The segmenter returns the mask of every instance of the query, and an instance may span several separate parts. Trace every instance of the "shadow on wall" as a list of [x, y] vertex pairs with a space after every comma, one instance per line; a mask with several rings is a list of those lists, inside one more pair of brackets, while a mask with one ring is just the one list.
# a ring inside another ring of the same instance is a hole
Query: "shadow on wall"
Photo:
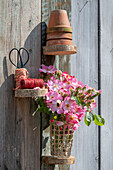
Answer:
[[[42, 63], [48, 65], [53, 65], [55, 60], [55, 56], [44, 56], [43, 53], [43, 46], [47, 45], [46, 44], [46, 29], [47, 27], [45, 22], [41, 22], [43, 23], [38, 24], [31, 32], [28, 36], [25, 42], [24, 47], [28, 50], [30, 55], [30, 59], [27, 65], [26, 64], [26, 69], [29, 71], [30, 75], [30, 77], [37, 78], [38, 76], [38, 72], [40, 71], [38, 71], [41, 64]], [[26, 61], [26, 57], [27, 57], [25, 52], [23, 50], [22, 57], [23, 55], [23, 59], [24, 63]]]
[[[28, 160], [31, 156], [32, 158], [35, 153], [37, 158], [39, 157], [39, 154], [35, 148], [39, 148], [41, 146], [37, 146], [38, 140], [40, 133], [39, 134], [40, 125], [40, 115], [38, 114], [34, 118], [32, 117], [33, 109], [35, 110], [37, 106], [35, 105], [34, 104], [35, 108], [30, 108], [31, 102], [32, 101], [28, 99], [22, 100], [24, 99], [15, 99], [13, 90], [14, 86], [14, 76], [15, 75], [10, 73], [12, 73], [13, 65], [11, 68], [11, 62], [8, 66], [7, 64], [8, 56], [7, 57], [5, 56], [3, 60], [3, 71], [4, 81], [0, 88], [0, 92], [1, 98], [0, 96], [1, 110], [1, 116], [0, 123], [1, 121], [0, 127], [4, 129], [3, 130], [0, 135], [1, 139], [0, 145], [1, 147], [0, 151], [1, 151], [0, 161], [2, 158], [3, 160], [0, 164], [0, 168], [4, 170], [4, 167], [8, 169], [24, 169], [23, 165], [22, 160], [24, 157], [23, 153], [27, 152], [25, 148], [21, 148], [22, 142], [26, 142], [26, 148], [29, 144], [29, 140], [27, 141], [26, 141], [24, 132], [25, 133], [27, 133], [27, 137], [31, 139], [31, 142], [35, 143], [34, 144], [34, 146], [28, 154], [25, 161], [30, 163], [26, 166], [32, 165], [31, 161], [33, 162], [33, 160]], [[29, 72], [31, 77], [37, 78], [38, 76], [38, 72], [41, 62], [41, 46], [42, 46], [45, 45], [45, 40], [46, 38], [45, 33], [46, 27], [45, 23], [40, 23], [34, 28], [28, 36], [24, 44], [24, 47], [29, 51], [30, 55], [30, 59], [26, 66], [26, 68]], [[49, 124], [49, 119], [45, 113], [42, 117], [43, 126], [42, 129], [45, 129]], [[54, 61], [54, 56], [52, 60], [49, 56], [44, 56], [45, 65], [46, 64], [52, 64]], [[25, 52], [22, 53], [23, 61], [24, 62], [25, 62], [27, 56]], [[34, 127], [39, 127], [39, 128], [34, 131], [36, 132], [31, 133]], [[22, 114], [22, 110], [24, 113], [26, 107], [27, 111], [26, 115]], [[42, 28], [42, 45], [41, 44], [41, 26]], [[44, 143], [48, 142], [47, 141], [47, 137], [45, 140], [44, 138]], [[14, 61], [16, 60], [16, 56], [14, 56]], [[7, 74], [11, 74], [9, 77]], [[24, 122], [24, 119], [26, 119], [26, 122]], [[32, 169], [34, 169], [34, 167], [30, 167]], [[23, 151], [22, 153], [21, 151], [22, 149]], [[27, 169], [29, 169], [29, 168], [28, 166]], [[9, 51], [11, 50], [10, 48]], [[42, 61], [44, 64], [43, 60]], [[24, 104], [26, 105], [25, 107]], [[5, 160], [4, 158], [5, 155]], [[9, 163], [12, 162], [11, 164]]]
[[[25, 42], [24, 47], [28, 50], [30, 55], [30, 59], [27, 65], [26, 64], [26, 68], [29, 72], [30, 78], [38, 78], [39, 68], [41, 64], [42, 63], [46, 65], [53, 65], [55, 61], [55, 56], [47, 56], [43, 55], [43, 46], [46, 46], [46, 30], [47, 26], [45, 22], [41, 22], [43, 23], [38, 24], [31, 32], [28, 36]], [[49, 126], [49, 118], [47, 114], [43, 113], [41, 114], [42, 118], [43, 126], [42, 125], [42, 130]], [[24, 50], [22, 54], [23, 60], [25, 62], [27, 57], [26, 54], [26, 53]]]
[[[1, 156], [0, 154], [0, 161], [2, 160], [2, 162], [0, 162], [0, 167], [2, 169], [25, 169], [22, 159], [24, 159], [24, 154], [23, 156], [24, 151], [26, 154], [26, 148], [29, 147], [29, 141], [33, 142], [34, 143], [34, 147], [30, 149], [30, 152], [28, 153], [25, 161], [28, 170], [29, 168], [33, 169], [35, 168], [33, 167], [29, 167], [30, 164], [32, 166], [36, 163], [31, 163], [34, 161], [36, 162], [36, 160], [31, 160], [30, 158], [35, 154], [37, 159], [39, 156], [39, 154], [35, 148], [39, 148], [40, 151], [40, 146], [37, 146], [40, 136], [39, 138], [40, 132], [39, 134], [40, 128], [40, 114], [38, 114], [33, 119], [32, 115], [33, 111], [35, 111], [37, 106], [32, 103], [31, 105], [31, 100], [27, 99], [15, 99], [13, 89], [15, 85], [14, 84], [14, 74], [11, 74], [16, 68], [11, 65], [11, 63], [7, 65], [7, 61], [9, 56], [5, 56], [3, 60], [3, 71], [4, 81], [0, 88], [0, 99], [1, 107], [0, 128], [3, 129], [0, 134], [1, 139], [0, 144], [1, 148], [0, 149]], [[30, 72], [30, 77], [38, 78], [38, 72], [41, 62], [47, 65], [53, 64], [56, 57], [52, 56], [43, 56], [42, 54], [42, 62], [41, 59], [41, 51], [42, 51], [41, 47], [45, 46], [46, 40], [46, 24], [44, 23], [40, 23], [34, 28], [28, 36], [24, 44], [24, 47], [29, 51], [30, 55], [30, 59], [26, 66], [25, 65], [26, 69]], [[43, 113], [41, 118], [42, 130], [49, 126], [49, 116]], [[48, 138], [42, 137], [43, 142], [42, 144], [43, 149], [45, 147], [48, 140]], [[22, 55], [23, 59], [23, 62], [25, 62], [27, 56], [25, 52], [23, 51]], [[25, 142], [26, 147], [22, 148], [22, 142]], [[14, 62], [15, 60], [16, 62], [16, 56], [12, 56]], [[27, 138], [31, 140], [26, 140], [25, 133], [27, 133]], [[39, 127], [34, 131], [33, 133], [33, 128], [36, 128], [34, 127]], [[26, 112], [26, 114], [23, 114], [23, 112]], [[28, 166], [27, 162], [30, 162]], [[32, 104], [33, 108], [30, 107]], [[27, 120], [24, 122], [25, 118]], [[42, 34], [42, 38], [41, 39], [41, 34]], [[36, 167], [35, 167], [36, 170], [38, 168]], [[25, 110], [27, 109], [27, 113]], [[35, 166], [38, 166], [38, 162], [37, 165]], [[11, 50], [10, 48], [9, 51]], [[10, 76], [7, 75], [9, 74]], [[11, 164], [9, 163], [12, 162]], [[42, 33], [41, 32], [42, 29]]]
[[[10, 74], [12, 75], [8, 76], [8, 67], [7, 63], [6, 56], [4, 56], [3, 61], [3, 65], [0, 69], [4, 68], [3, 69], [0, 73], [3, 74], [3, 79], [1, 74], [1, 79], [0, 81], [4, 79], [4, 81], [0, 87], [0, 169], [8, 169], [10, 167], [9, 162], [11, 161], [10, 158], [12, 157], [13, 159], [14, 155], [14, 151], [13, 153], [14, 145], [14, 135], [15, 127], [14, 123], [15, 119], [15, 100], [13, 92], [14, 82], [14, 74]], [[14, 160], [12, 160], [12, 165], [14, 162]], [[1, 58], [2, 60], [2, 57]]]
[[[32, 31], [27, 38], [24, 45], [25, 48], [28, 49], [28, 50], [30, 54], [30, 60], [28, 64], [27, 63], [26, 68], [30, 73], [30, 77], [38, 78], [38, 70], [40, 66], [41, 62], [42, 63], [46, 65], [53, 65], [55, 61], [55, 56], [47, 56], [43, 55], [43, 46], [46, 46], [46, 30], [47, 26], [45, 22], [41, 22], [43, 23], [38, 24]], [[41, 128], [42, 134], [41, 138], [42, 142], [42, 149], [44, 149], [45, 148], [48, 141], [49, 137], [47, 137], [43, 136], [43, 130], [47, 128], [49, 125], [49, 115], [48, 115], [45, 113], [40, 113], [42, 114], [37, 113], [38, 116], [41, 115], [41, 120], [40, 118], [41, 124]], [[23, 56], [25, 60], [26, 56], [25, 55], [23, 51]], [[41, 27], [41, 31], [40, 33], [40, 29]]]

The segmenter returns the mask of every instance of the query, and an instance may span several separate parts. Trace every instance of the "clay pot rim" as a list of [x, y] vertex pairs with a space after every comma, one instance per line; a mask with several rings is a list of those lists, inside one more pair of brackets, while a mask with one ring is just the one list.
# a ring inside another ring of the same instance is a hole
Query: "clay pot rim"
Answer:
[[65, 25], [59, 25], [55, 26], [47, 27], [48, 29], [57, 28], [68, 28], [72, 29], [73, 28]]
[[72, 38], [53, 38], [51, 39], [47, 39], [46, 42], [48, 41], [55, 40], [71, 40], [72, 42]]
[[60, 34], [58, 33], [66, 34], [67, 33], [72, 35], [72, 32], [68, 32], [67, 30], [67, 32], [63, 31], [57, 31], [59, 32], [55, 31], [57, 32], [49, 32], [46, 34], [52, 34], [56, 33]]
[[50, 40], [63, 39], [68, 39], [72, 40], [72, 33], [66, 33], [64, 32], [60, 33], [56, 32], [58, 33], [51, 33], [47, 34], [46, 40]]
[[73, 44], [72, 40], [68, 39], [55, 39], [57, 40], [53, 39], [55, 40], [50, 40], [46, 41], [46, 46], [59, 45], [73, 45]]
[[71, 32], [72, 34], [72, 27], [48, 27], [46, 30], [47, 33], [56, 32]]
[[52, 10], [51, 13], [54, 12], [61, 11], [65, 11], [67, 14], [67, 11], [63, 9], [55, 9], [57, 10]]
[[71, 33], [72, 35], [72, 31], [68, 31], [60, 30], [53, 30], [51, 31], [46, 31], [46, 34], [57, 33]]
[[[76, 53], [77, 53], [77, 49], [76, 46], [72, 45], [54, 45], [52, 46], [45, 46], [43, 47], [44, 53], [44, 55], [70, 55]], [[61, 47], [65, 49], [62, 51]], [[71, 46], [71, 50], [70, 48]]]

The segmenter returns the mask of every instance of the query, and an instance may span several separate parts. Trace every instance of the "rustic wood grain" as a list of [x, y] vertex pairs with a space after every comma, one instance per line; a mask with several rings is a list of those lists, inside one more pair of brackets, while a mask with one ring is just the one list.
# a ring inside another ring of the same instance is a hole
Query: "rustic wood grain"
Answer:
[[15, 91], [15, 97], [25, 98], [26, 97], [40, 97], [45, 96], [45, 94], [49, 91], [46, 89], [36, 89], [38, 90], [32, 89], [18, 89], [16, 90]]
[[42, 162], [45, 164], [52, 164], [50, 165], [55, 164], [66, 164], [67, 165], [76, 163], [75, 162], [75, 158], [71, 156], [68, 158], [52, 157], [53, 156], [43, 156], [42, 158]]
[[[76, 56], [74, 55], [71, 56], [71, 74], [75, 76], [78, 80], [82, 82], [98, 89], [98, 1], [94, 0], [95, 1], [73, 0], [72, 1], [72, 19], [73, 41], [74, 45], [76, 43], [77, 48], [77, 52]], [[73, 142], [72, 155], [76, 157], [76, 163], [73, 165], [71, 165], [71, 170], [98, 170], [98, 128], [93, 122], [88, 128], [85, 124], [84, 121], [79, 124], [81, 125], [77, 131], [75, 131], [74, 141]], [[98, 108], [96, 108], [93, 112], [98, 114]]]
[[[46, 31], [44, 24], [47, 26], [48, 24], [49, 18], [52, 10], [57, 9], [64, 9], [66, 10], [68, 14], [69, 20], [71, 23], [71, 0], [48, 0], [42, 0], [42, 23], [43, 21], [42, 27], [42, 31], [43, 35], [42, 39], [43, 44], [41, 45], [45, 46], [46, 44], [45, 45], [44, 41], [46, 38], [45, 34], [44, 34]], [[55, 56], [44, 56], [43, 54], [42, 59], [42, 63], [46, 64], [47, 65], [51, 65], [49, 64], [56, 65], [54, 66], [58, 68], [56, 69], [61, 69], [63, 71], [67, 71], [69, 73], [71, 72], [70, 65], [70, 56], [68, 55], [62, 56], [58, 56], [58, 55], [54, 57]], [[49, 122], [47, 118], [46, 119], [43, 113], [42, 120], [42, 130], [43, 128], [44, 129], [42, 134], [42, 146], [46, 146], [42, 148], [42, 155], [49, 155], [50, 151], [49, 148], [49, 128], [45, 128], [45, 129], [43, 127], [43, 122]], [[69, 170], [69, 166], [71, 165], [67, 165], [66, 167], [62, 167], [66, 170]], [[56, 166], [55, 165], [55, 170], [59, 170], [57, 169], [62, 168], [60, 164], [60, 167]], [[43, 164], [42, 166], [42, 170], [45, 168], [45, 170], [48, 170], [48, 168], [47, 166], [43, 167]], [[75, 43], [74, 45], [76, 45]], [[47, 127], [47, 123], [46, 126]], [[46, 140], [47, 138], [48, 140]], [[43, 38], [44, 36], [44, 39]], [[44, 125], [45, 127], [45, 124]]]
[[70, 170], [70, 165], [59, 165], [59, 170]]
[[55, 170], [55, 165], [52, 165], [42, 164], [42, 169], [44, 170], [48, 170], [46, 169], [51, 170]]
[[[29, 72], [31, 77], [38, 78], [38, 69], [40, 64], [41, 48], [41, 24], [40, 26], [41, 18], [41, 5], [40, 0], [33, 0], [35, 1], [25, 0], [17, 1], [11, 0], [1, 0], [0, 5], [0, 96], [1, 94], [0, 101], [0, 170], [33, 170], [40, 169], [40, 125], [37, 117], [33, 117], [32, 114], [36, 107], [34, 103], [31, 99], [15, 99], [13, 92], [14, 82], [14, 77], [15, 67], [9, 62], [8, 55], [11, 48], [15, 47], [19, 48], [25, 46], [29, 50], [30, 54], [30, 61], [26, 66]], [[16, 62], [16, 56], [14, 56], [12, 60]], [[23, 53], [23, 59], [25, 60], [26, 56]]]
[[53, 45], [51, 46], [47, 46], [43, 47], [43, 51], [44, 55], [69, 55], [74, 54], [78, 51], [76, 51], [76, 46], [70, 45]]
[[101, 20], [100, 24], [100, 28], [101, 42], [100, 40], [101, 46], [101, 56], [100, 54], [101, 60], [101, 68], [100, 72], [101, 76], [101, 87], [102, 91], [101, 100], [101, 114], [105, 119], [105, 126], [101, 127], [101, 170], [105, 170], [107, 169], [112, 170], [113, 168], [113, 124], [113, 89], [112, 91], [113, 85], [113, 35], [112, 28], [113, 30], [113, 2], [112, 0], [108, 0], [108, 1], [103, 0], [102, 3], [100, 0], [100, 12], [101, 16], [100, 19]]

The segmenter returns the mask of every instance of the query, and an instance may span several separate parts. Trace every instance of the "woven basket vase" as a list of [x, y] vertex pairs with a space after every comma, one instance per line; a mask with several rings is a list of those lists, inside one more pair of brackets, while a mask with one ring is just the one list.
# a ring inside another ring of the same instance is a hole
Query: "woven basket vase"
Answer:
[[[51, 155], [55, 157], [55, 156], [58, 157], [69, 157], [71, 155], [71, 151], [73, 139], [74, 130], [70, 129], [66, 130], [64, 127], [64, 126], [60, 126], [60, 127], [55, 124], [57, 123], [53, 122], [50, 122], [50, 147]], [[62, 127], [62, 131], [61, 128], [61, 127]]]

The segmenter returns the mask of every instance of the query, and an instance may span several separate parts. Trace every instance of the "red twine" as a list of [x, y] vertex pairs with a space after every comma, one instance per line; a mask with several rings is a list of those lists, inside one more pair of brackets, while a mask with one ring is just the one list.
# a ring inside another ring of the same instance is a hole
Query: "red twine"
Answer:
[[21, 79], [20, 84], [20, 88], [23, 89], [32, 89], [36, 87], [38, 87], [43, 88], [44, 84], [44, 80], [42, 79], [37, 79], [29, 78], [27, 79]]
[[16, 69], [15, 72], [15, 77], [16, 85], [16, 89], [19, 89], [20, 87], [20, 83], [21, 79], [25, 79], [28, 78], [29, 74], [27, 70], [24, 68], [18, 68], [20, 69]]
[[15, 72], [15, 77], [16, 85], [16, 89], [32, 89], [36, 87], [38, 87], [43, 88], [44, 84], [44, 80], [42, 79], [38, 79], [28, 78], [29, 74], [27, 70], [24, 68], [19, 68], [21, 69], [16, 69]]

